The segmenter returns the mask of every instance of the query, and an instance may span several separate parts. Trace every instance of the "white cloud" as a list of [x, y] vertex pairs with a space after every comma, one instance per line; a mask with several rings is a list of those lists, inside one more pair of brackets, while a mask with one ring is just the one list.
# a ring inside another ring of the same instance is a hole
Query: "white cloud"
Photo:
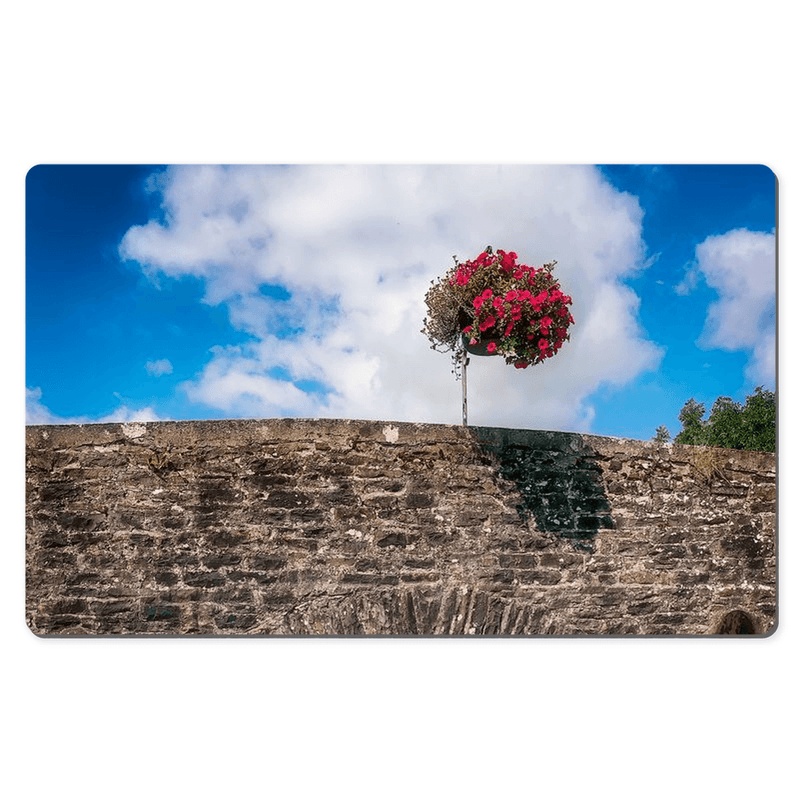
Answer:
[[718, 236], [710, 236], [696, 247], [697, 269], [709, 287], [717, 291], [720, 298], [709, 306], [703, 332], [698, 343], [706, 349], [717, 348], [729, 351], [745, 351], [750, 355], [745, 374], [753, 383], [775, 385], [775, 237], [773, 233], [755, 232], [744, 229], [737, 229]]
[[41, 402], [42, 392], [40, 387], [30, 388], [26, 387], [26, 425], [51, 425], [82, 424], [138, 421], [136, 422], [155, 421], [161, 419], [151, 407], [140, 409], [132, 409], [123, 405], [106, 415], [99, 418], [92, 418], [88, 416], [62, 417], [54, 414]]
[[314, 410], [311, 396], [301, 390], [291, 382], [274, 378], [265, 374], [265, 361], [244, 353], [241, 347], [215, 347], [213, 360], [208, 364], [199, 381], [186, 383], [182, 386], [192, 401], [228, 411], [240, 417], [259, 416], [265, 407], [272, 408], [277, 415], [312, 414]]
[[173, 370], [173, 367], [171, 363], [168, 359], [160, 359], [146, 362], [145, 367], [148, 374], [154, 376], [161, 376], [167, 374], [171, 374]]
[[[557, 258], [556, 276], [574, 300], [575, 327], [572, 340], [548, 363], [523, 371], [507, 367], [500, 358], [472, 358], [469, 370], [470, 423], [585, 430], [593, 416], [587, 397], [603, 383], [621, 385], [659, 364], [662, 351], [646, 339], [637, 322], [639, 298], [621, 281], [646, 267], [641, 232], [642, 212], [635, 197], [617, 191], [592, 167], [308, 166], [300, 167], [179, 167], [160, 179], [166, 222], [132, 227], [121, 242], [121, 256], [138, 261], [149, 275], [196, 276], [205, 280], [206, 302], [227, 304], [232, 325], [253, 335], [251, 344], [217, 349], [198, 378], [185, 386], [190, 398], [234, 415], [298, 415], [440, 422], [460, 422], [460, 386], [452, 377], [448, 356], [431, 351], [421, 331], [428, 283], [453, 264], [452, 257], [473, 258], [487, 245], [517, 251], [522, 262], [536, 265]], [[287, 371], [294, 382], [309, 380], [326, 384], [332, 391], [325, 397], [269, 375], [276, 367]], [[273, 300], [258, 291], [266, 283], [285, 286], [293, 296], [287, 300]], [[303, 328], [302, 332], [281, 339], [285, 325]]]
[[700, 276], [700, 272], [696, 262], [688, 262], [684, 267], [684, 278], [674, 288], [675, 293], [682, 296], [690, 294], [697, 286]]

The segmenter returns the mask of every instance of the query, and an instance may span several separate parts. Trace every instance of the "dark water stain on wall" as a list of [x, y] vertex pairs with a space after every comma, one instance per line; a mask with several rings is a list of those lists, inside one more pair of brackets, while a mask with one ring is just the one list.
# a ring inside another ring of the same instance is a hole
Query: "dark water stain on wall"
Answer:
[[594, 539], [599, 529], [614, 529], [614, 521], [610, 515], [611, 505], [605, 491], [598, 454], [586, 444], [580, 434], [537, 431], [517, 431], [491, 428], [471, 428], [479, 445], [497, 458], [501, 477], [514, 483], [522, 498], [518, 510], [522, 516], [531, 515], [540, 531], [553, 534], [571, 541], [577, 549], [592, 552]]

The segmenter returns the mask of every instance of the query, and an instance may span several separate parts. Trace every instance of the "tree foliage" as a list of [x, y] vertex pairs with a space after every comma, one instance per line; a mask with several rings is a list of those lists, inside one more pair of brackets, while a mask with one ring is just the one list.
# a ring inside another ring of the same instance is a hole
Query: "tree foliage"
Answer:
[[667, 443], [670, 441], [670, 437], [669, 430], [664, 426], [660, 426], [656, 431], [653, 441], [660, 444], [663, 443]]
[[744, 405], [735, 402], [729, 397], [719, 397], [715, 402], [707, 419], [705, 419], [705, 404], [697, 402], [692, 398], [685, 404], [679, 415], [683, 428], [673, 441], [678, 444], [702, 445], [735, 449], [774, 452], [776, 440], [776, 410], [775, 393], [757, 387], [752, 395], [747, 398]]

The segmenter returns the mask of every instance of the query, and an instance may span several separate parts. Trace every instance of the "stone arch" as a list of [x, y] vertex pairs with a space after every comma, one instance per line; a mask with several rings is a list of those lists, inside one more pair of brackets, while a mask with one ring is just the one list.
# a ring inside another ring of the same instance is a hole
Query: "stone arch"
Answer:
[[738, 635], [755, 634], [758, 632], [756, 624], [752, 616], [745, 612], [737, 609], [724, 615], [714, 632], [723, 635]]

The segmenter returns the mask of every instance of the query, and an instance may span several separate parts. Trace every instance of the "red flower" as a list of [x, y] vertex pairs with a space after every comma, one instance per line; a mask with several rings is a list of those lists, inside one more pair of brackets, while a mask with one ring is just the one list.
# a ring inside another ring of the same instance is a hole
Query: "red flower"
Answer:
[[491, 315], [485, 319], [482, 323], [480, 323], [479, 327], [482, 332], [495, 325], [496, 321], [495, 317]]
[[495, 342], [492, 341], [487, 344], [487, 352], [490, 353], [494, 353], [495, 351], [497, 346]]
[[508, 253], [502, 250], [498, 250], [498, 255], [500, 256], [502, 268], [506, 271], [510, 271], [514, 268], [517, 254], [512, 252]]

